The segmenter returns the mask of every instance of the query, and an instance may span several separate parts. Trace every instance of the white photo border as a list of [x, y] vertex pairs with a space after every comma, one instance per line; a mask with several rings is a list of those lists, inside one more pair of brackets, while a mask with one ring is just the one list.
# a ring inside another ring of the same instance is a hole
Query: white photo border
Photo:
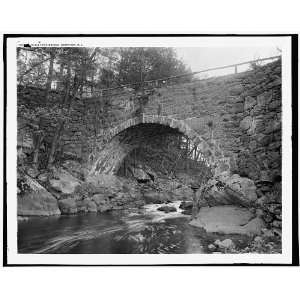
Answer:
[[[156, 35], [88, 35], [82, 36], [70, 35], [25, 35], [7, 35], [3, 38], [6, 45], [6, 122], [6, 142], [6, 173], [7, 185], [4, 193], [7, 209], [4, 213], [4, 226], [6, 230], [7, 239], [4, 244], [3, 254], [5, 258], [4, 264], [9, 265], [149, 265], [238, 265], [242, 264], [257, 265], [290, 265], [295, 264], [293, 249], [295, 250], [295, 238], [292, 234], [295, 230], [292, 223], [292, 215], [297, 217], [299, 211], [292, 213], [292, 206], [294, 200], [292, 193], [293, 188], [292, 165], [292, 83], [292, 35]], [[54, 254], [19, 254], [17, 250], [17, 194], [16, 190], [17, 174], [17, 121], [16, 46], [27, 43], [45, 46], [51, 44], [58, 47], [63, 46], [86, 47], [134, 47], [150, 46], [157, 47], [225, 47], [262, 46], [275, 45], [282, 49], [282, 188], [282, 254], [276, 254]]]

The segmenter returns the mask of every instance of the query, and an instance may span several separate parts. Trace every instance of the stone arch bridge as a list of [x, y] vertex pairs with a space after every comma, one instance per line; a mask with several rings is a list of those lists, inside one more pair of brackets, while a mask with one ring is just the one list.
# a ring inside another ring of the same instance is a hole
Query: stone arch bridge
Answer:
[[[229, 164], [231, 171], [258, 181], [262, 173], [268, 172], [271, 176], [281, 175], [281, 59], [273, 62], [246, 72], [203, 80], [196, 80], [191, 82], [153, 88], [150, 92], [141, 115], [136, 113], [141, 96], [133, 90], [120, 88], [117, 92], [86, 99], [77, 99], [72, 105], [71, 119], [65, 127], [61, 139], [61, 148], [67, 157], [73, 157], [82, 162], [88, 167], [90, 176], [101, 172], [110, 173], [115, 172], [122, 159], [133, 149], [142, 144], [155, 144], [159, 138], [163, 138], [169, 134], [183, 134], [198, 146], [209, 164], [219, 166], [222, 161], [227, 168]], [[18, 86], [18, 105], [35, 106], [39, 105], [44, 92], [35, 88]], [[44, 127], [46, 141], [51, 144], [56, 128], [50, 118]], [[52, 91], [47, 104], [61, 103], [61, 94]], [[30, 134], [26, 133], [17, 135], [24, 137], [18, 141], [18, 145], [31, 144], [26, 139]], [[103, 121], [103, 103], [110, 103], [105, 113], [106, 125]], [[213, 139], [208, 125], [212, 123]]]
[[[278, 60], [256, 69], [236, 74], [162, 87], [153, 89], [149, 95], [148, 100], [143, 109], [143, 113], [133, 118], [138, 96], [134, 91], [125, 90], [111, 97], [113, 119], [111, 128], [100, 134], [99, 150], [94, 151], [94, 159], [90, 166], [89, 175], [115, 172], [123, 158], [133, 149], [141, 144], [156, 143], [153, 131], [162, 137], [168, 134], [181, 134], [189, 138], [201, 151], [208, 164], [215, 167], [217, 173], [226, 170], [258, 181], [266, 172], [272, 176], [281, 176], [281, 61]], [[100, 102], [101, 98], [94, 98], [88, 111], [92, 117], [95, 112], [95, 103]], [[84, 144], [90, 144], [95, 140], [84, 137]], [[91, 118], [91, 123], [95, 120]], [[105, 140], [101, 139], [105, 135]]]
[[108, 174], [116, 172], [124, 158], [133, 150], [138, 147], [146, 147], [146, 145], [157, 144], [159, 136], [160, 137], [164, 138], [166, 134], [182, 135], [188, 138], [192, 145], [192, 147], [197, 147], [198, 151], [200, 151], [207, 164], [219, 171], [230, 170], [230, 159], [224, 157], [222, 151], [214, 140], [206, 141], [195, 131], [188, 126], [184, 121], [175, 119], [167, 116], [142, 114], [141, 116], [128, 119], [115, 127], [109, 130], [106, 134], [108, 142], [100, 152], [90, 171], [89, 176], [96, 175], [100, 173], [104, 173]]

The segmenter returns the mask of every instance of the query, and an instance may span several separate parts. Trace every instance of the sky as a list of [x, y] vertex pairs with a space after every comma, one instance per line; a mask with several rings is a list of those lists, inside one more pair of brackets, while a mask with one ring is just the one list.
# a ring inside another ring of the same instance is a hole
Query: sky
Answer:
[[[190, 66], [193, 72], [199, 71], [205, 69], [222, 66], [243, 62], [260, 58], [270, 57], [271, 56], [280, 55], [280, 53], [276, 47], [200, 47], [184, 47], [180, 48], [176, 48], [177, 53], [179, 58], [181, 58], [186, 64], [186, 65]], [[228, 74], [234, 70], [222, 70], [220, 71], [215, 71], [213, 75], [217, 75]], [[243, 67], [239, 67], [239, 71], [243, 71]]]

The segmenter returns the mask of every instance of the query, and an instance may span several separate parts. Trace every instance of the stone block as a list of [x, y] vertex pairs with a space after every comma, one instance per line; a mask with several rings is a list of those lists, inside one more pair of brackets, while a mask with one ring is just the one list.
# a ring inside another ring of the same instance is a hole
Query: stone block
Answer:
[[236, 113], [240, 113], [244, 111], [244, 104], [242, 103], [236, 103], [236, 104], [232, 106], [229, 110], [230, 112], [236, 114]]
[[248, 116], [244, 118], [240, 123], [240, 128], [245, 131], [247, 131], [250, 127], [252, 123], [252, 119], [253, 121], [252, 117]]
[[270, 111], [276, 110], [281, 107], [281, 101], [277, 100], [275, 101], [270, 102], [268, 107]]
[[261, 134], [257, 134], [255, 138], [257, 142], [258, 143], [263, 146], [266, 146], [270, 144], [272, 140], [272, 136], [268, 135]]
[[255, 104], [256, 105], [257, 102], [255, 98], [250, 96], [246, 96], [245, 99], [244, 105], [244, 109], [245, 111], [252, 108]]

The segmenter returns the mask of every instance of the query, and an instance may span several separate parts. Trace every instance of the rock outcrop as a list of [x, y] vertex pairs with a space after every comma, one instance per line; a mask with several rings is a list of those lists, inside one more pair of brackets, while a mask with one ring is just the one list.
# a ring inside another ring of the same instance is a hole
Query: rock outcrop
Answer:
[[25, 174], [18, 174], [18, 186], [19, 190], [18, 199], [18, 216], [43, 216], [60, 215], [61, 213], [59, 209], [57, 199], [51, 194], [41, 185], [34, 179]]
[[[229, 205], [238, 205], [248, 207], [254, 205], [257, 198], [255, 182], [248, 178], [241, 177], [237, 174], [233, 174], [231, 177], [227, 175], [212, 179], [208, 181], [206, 190], [204, 194], [204, 198], [200, 200], [200, 206], [206, 206]], [[197, 195], [198, 199], [200, 196], [198, 193]]]
[[81, 184], [82, 182], [78, 179], [62, 168], [58, 168], [57, 170], [56, 167], [53, 171], [53, 178], [49, 180], [49, 183], [51, 187], [52, 188], [56, 191], [63, 194], [72, 194], [75, 192], [75, 188]]
[[137, 186], [134, 182], [123, 179], [113, 175], [98, 175], [100, 176], [90, 177], [89, 180], [76, 187], [73, 194], [71, 194], [64, 198], [59, 200], [59, 207], [63, 215], [64, 214], [69, 214], [84, 213], [97, 212], [101, 213], [113, 210], [124, 209], [132, 207], [138, 207], [144, 204], [142, 200], [142, 196]]
[[265, 226], [265, 224], [263, 220], [251, 213], [248, 209], [239, 207], [231, 206], [217, 206], [215, 207], [205, 207], [201, 208], [196, 218], [190, 222], [190, 225], [198, 227], [205, 229], [209, 233], [236, 234], [255, 235], [259, 235]]

